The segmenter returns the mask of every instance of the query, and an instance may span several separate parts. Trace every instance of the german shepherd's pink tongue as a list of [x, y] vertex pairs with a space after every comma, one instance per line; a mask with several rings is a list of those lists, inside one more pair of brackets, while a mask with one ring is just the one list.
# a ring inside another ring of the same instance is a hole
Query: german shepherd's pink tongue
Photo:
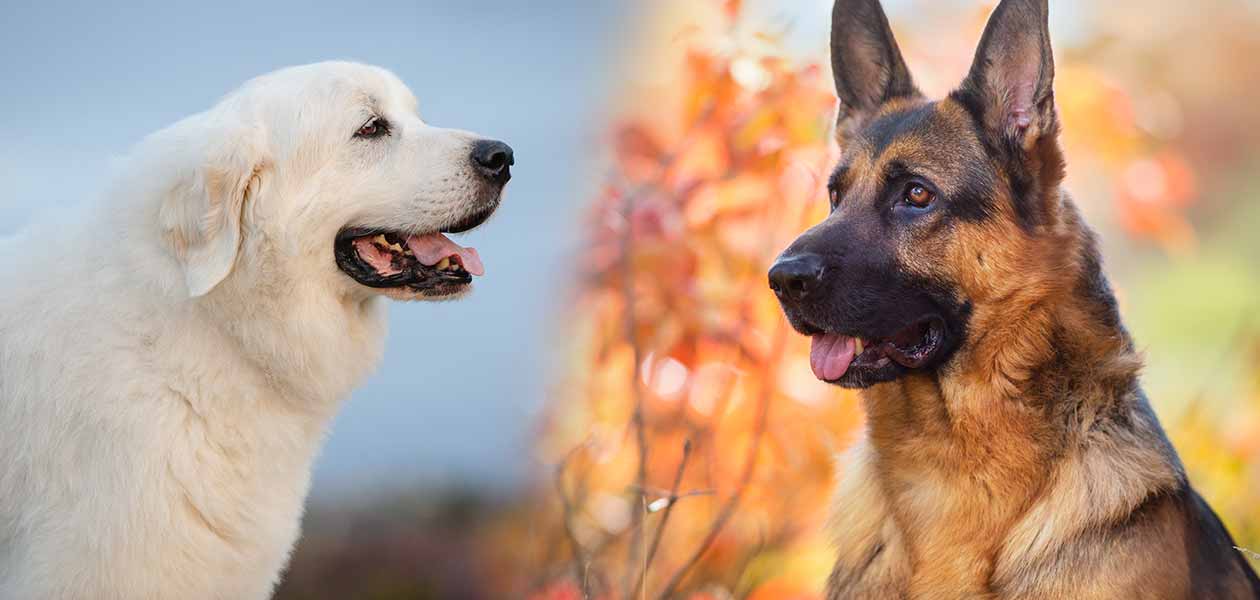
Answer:
[[856, 351], [856, 342], [854, 338], [838, 334], [813, 335], [810, 360], [813, 373], [821, 380], [831, 382], [838, 380], [844, 375], [853, 359]]
[[428, 266], [436, 265], [444, 258], [457, 257], [463, 268], [473, 275], [480, 276], [484, 275], [484, 267], [475, 249], [462, 247], [452, 241], [440, 232], [421, 236], [409, 236], [406, 241], [408, 247], [421, 263]]

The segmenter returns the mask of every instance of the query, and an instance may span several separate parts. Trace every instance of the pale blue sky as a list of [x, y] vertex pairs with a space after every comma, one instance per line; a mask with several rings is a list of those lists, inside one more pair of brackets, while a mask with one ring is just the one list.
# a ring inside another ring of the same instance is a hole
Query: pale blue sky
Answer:
[[284, 66], [328, 59], [349, 59], [382, 65], [396, 72], [419, 95], [423, 116], [433, 124], [468, 129], [508, 141], [516, 150], [517, 164], [505, 203], [495, 219], [459, 241], [479, 248], [489, 270], [473, 297], [461, 303], [394, 305], [385, 363], [343, 409], [316, 469], [315, 499], [431, 480], [460, 480], [500, 487], [517, 479], [527, 465], [530, 428], [544, 391], [551, 324], [565, 315], [558, 307], [577, 238], [578, 211], [599, 171], [595, 161], [605, 88], [633, 26], [624, 1], [478, 2], [144, 2], [5, 2], [0, 12], [0, 233], [12, 233], [42, 207], [83, 202], [99, 190], [111, 162], [146, 134], [207, 107], [247, 78]]

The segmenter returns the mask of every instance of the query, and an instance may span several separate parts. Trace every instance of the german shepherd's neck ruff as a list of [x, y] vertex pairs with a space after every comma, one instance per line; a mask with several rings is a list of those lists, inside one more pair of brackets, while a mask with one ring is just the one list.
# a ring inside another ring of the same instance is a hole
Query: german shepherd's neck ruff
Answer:
[[925, 100], [912, 81], [878, 0], [836, 0], [830, 50], [840, 106], [837, 128], [844, 154], [830, 179], [831, 216], [796, 239], [771, 269], [770, 282], [794, 328], [813, 338], [812, 366], [819, 379], [862, 391], [869, 427], [843, 467], [833, 524], [839, 555], [827, 588], [831, 598], [1260, 598], [1260, 582], [1214, 513], [1193, 489], [1138, 384], [1140, 361], [1102, 270], [1096, 239], [1061, 186], [1065, 162], [1059, 145], [1046, 0], [1002, 0], [986, 27], [971, 70], [957, 90], [941, 101]]

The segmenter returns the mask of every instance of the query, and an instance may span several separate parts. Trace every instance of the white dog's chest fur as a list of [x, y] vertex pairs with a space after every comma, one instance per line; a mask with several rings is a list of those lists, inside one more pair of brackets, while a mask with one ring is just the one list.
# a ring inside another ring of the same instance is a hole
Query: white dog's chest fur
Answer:
[[[370, 300], [353, 323], [294, 299], [254, 299], [251, 314], [225, 332], [198, 309], [171, 303], [151, 290], [135, 289], [124, 271], [80, 269], [0, 265], [0, 439], [0, 599], [259, 599], [268, 597], [297, 535], [313, 458], [339, 401], [377, 360], [383, 335], [383, 307]], [[274, 344], [292, 344], [264, 361], [254, 361], [242, 348]], [[300, 337], [284, 330], [288, 322], [303, 330]], [[252, 340], [233, 337], [236, 330], [251, 331]], [[22, 254], [6, 246], [6, 261]]]

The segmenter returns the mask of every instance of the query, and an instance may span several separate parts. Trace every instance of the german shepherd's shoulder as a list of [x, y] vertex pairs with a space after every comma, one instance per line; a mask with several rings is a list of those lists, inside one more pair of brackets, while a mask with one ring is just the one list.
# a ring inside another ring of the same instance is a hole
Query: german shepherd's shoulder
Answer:
[[1064, 170], [1052, 85], [1054, 69], [1047, 24], [1047, 0], [1003, 0], [990, 18], [969, 73], [957, 91], [941, 101], [928, 101], [915, 89], [878, 0], [836, 0], [832, 28], [832, 61], [841, 108], [837, 127], [845, 153], [830, 180], [832, 215], [796, 239], [771, 269], [770, 281], [795, 329], [813, 337], [811, 364], [820, 380], [860, 389], [870, 421], [866, 437], [851, 451], [836, 500], [834, 526], [839, 554], [829, 585], [829, 598], [1260, 598], [1260, 582], [1215, 514], [1193, 489], [1137, 382], [1140, 364], [1102, 270], [1095, 238], [1061, 187]]

